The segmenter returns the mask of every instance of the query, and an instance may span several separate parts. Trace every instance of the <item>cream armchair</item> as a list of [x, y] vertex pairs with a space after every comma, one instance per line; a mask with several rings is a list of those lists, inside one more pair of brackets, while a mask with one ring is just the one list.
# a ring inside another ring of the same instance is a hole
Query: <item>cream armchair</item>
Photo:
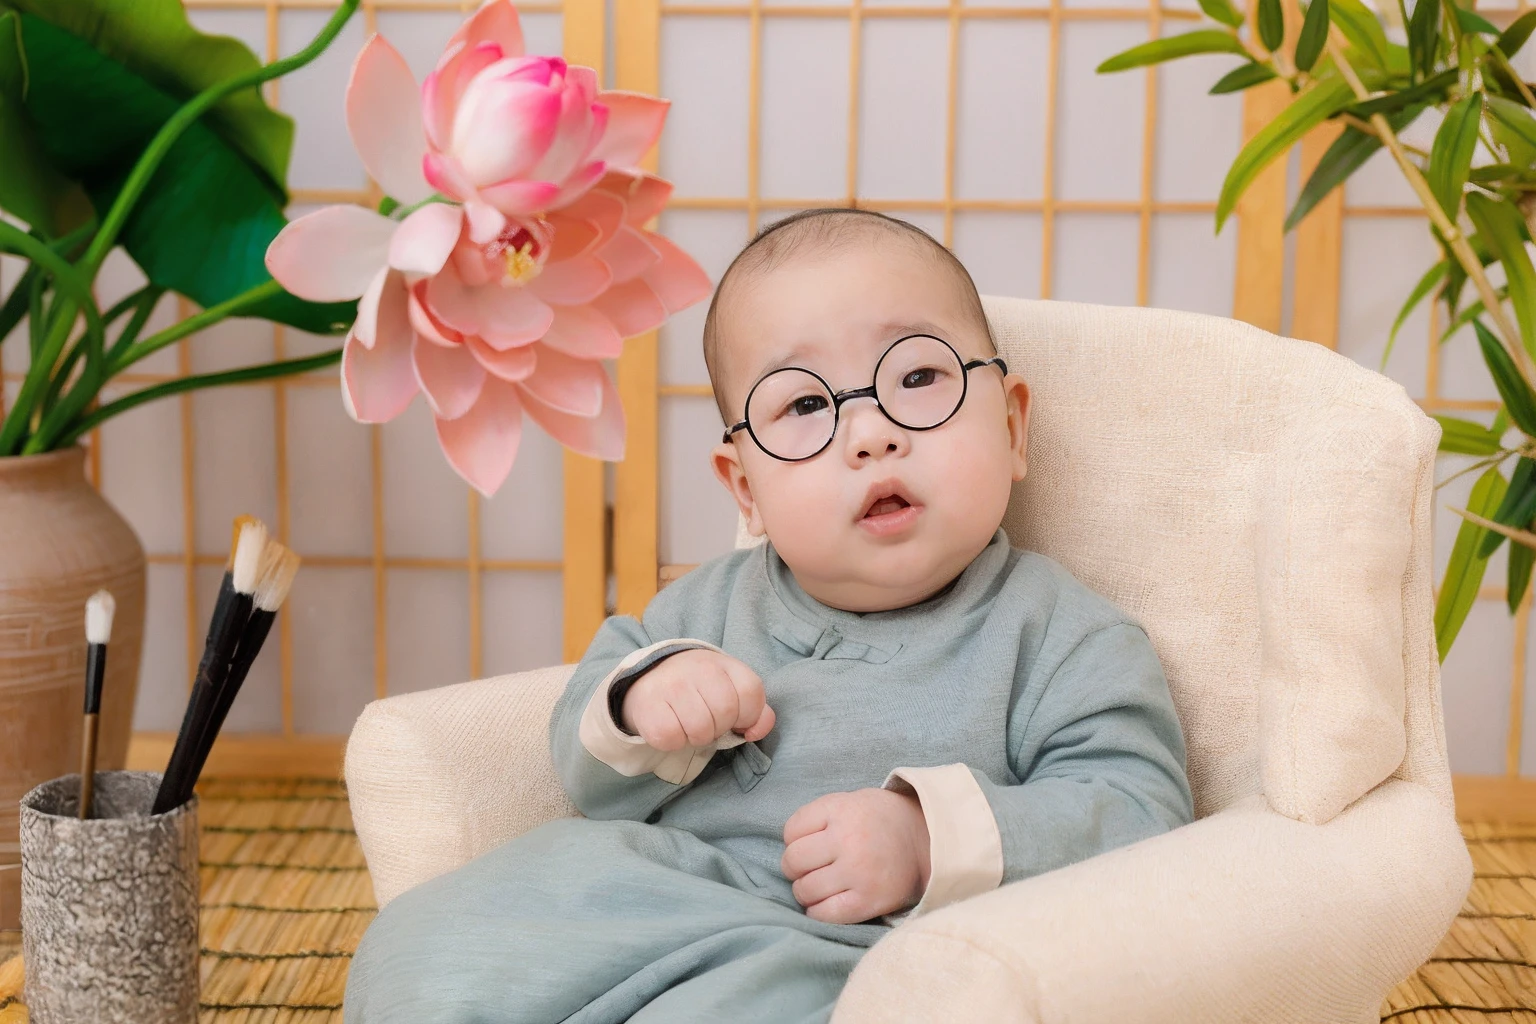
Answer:
[[[1197, 819], [1193, 824], [908, 920], [865, 955], [837, 1004], [833, 1024], [928, 1021], [1090, 1023], [1374, 1022], [1386, 994], [1429, 956], [1456, 916], [1471, 883], [1471, 862], [1454, 818], [1431, 617], [1431, 494], [1439, 429], [1396, 384], [1332, 352], [1230, 320], [1161, 310], [986, 299], [1000, 351], [1033, 387], [1029, 468], [1003, 524], [1016, 545], [1046, 553], [1139, 618], [1160, 654], [1184, 726]], [[553, 817], [575, 814], [552, 769], [546, 722], [570, 665], [387, 698], [367, 706], [350, 737], [344, 766], [357, 830], [381, 904]]]

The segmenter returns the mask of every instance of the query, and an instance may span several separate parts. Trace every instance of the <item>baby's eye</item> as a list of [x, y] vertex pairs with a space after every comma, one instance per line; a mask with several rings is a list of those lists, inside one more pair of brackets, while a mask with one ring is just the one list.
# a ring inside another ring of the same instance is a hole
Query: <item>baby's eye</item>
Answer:
[[911, 389], [920, 388], [931, 386], [935, 381], [938, 375], [937, 371], [933, 368], [921, 368], [909, 372], [902, 378], [901, 387]]
[[788, 415], [795, 416], [806, 416], [813, 415], [824, 410], [827, 406], [827, 401], [823, 395], [808, 395], [792, 400], [788, 408]]

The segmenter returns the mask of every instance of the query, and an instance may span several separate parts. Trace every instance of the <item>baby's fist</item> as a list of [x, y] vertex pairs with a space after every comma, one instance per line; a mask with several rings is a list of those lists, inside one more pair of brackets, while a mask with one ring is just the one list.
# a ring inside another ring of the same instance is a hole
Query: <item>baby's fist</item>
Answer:
[[772, 729], [776, 715], [766, 703], [763, 683], [757, 674], [742, 661], [709, 649], [693, 649], [670, 656], [645, 673], [625, 694], [621, 710], [622, 725], [657, 751], [675, 751], [687, 746], [702, 747], [733, 731], [742, 733], [748, 742], [763, 738]]
[[870, 788], [829, 794], [801, 807], [786, 823], [781, 868], [808, 917], [830, 923], [856, 923], [909, 908], [918, 902], [930, 878], [929, 832], [917, 798], [888, 790]]

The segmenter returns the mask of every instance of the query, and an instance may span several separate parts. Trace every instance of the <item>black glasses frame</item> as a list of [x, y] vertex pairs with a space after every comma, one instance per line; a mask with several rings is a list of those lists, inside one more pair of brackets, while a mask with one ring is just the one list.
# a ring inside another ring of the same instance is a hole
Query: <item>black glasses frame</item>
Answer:
[[[810, 454], [795, 458], [781, 456], [769, 450], [756, 435], [747, 418], [726, 429], [722, 437], [722, 443], [730, 443], [734, 435], [745, 428], [759, 449], [776, 460], [787, 462], [803, 461], [817, 456], [831, 444], [835, 437], [840, 420], [840, 411], [843, 403], [858, 398], [868, 397], [873, 399], [881, 413], [891, 422], [904, 429], [916, 431], [932, 430], [948, 422], [962, 407], [968, 394], [969, 371], [995, 363], [1004, 376], [1008, 373], [1006, 361], [1000, 356], [964, 362], [953, 347], [941, 338], [925, 334], [912, 334], [896, 339], [885, 351], [876, 363], [873, 382], [869, 386], [836, 392], [826, 380], [814, 371], [801, 367], [783, 367], [763, 376], [749, 392], [743, 410], [749, 410], [753, 394], [762, 383], [776, 374], [791, 371], [806, 373], [815, 378], [832, 398], [834, 416], [833, 427], [822, 446]], [[906, 424], [895, 418], [880, 401], [876, 389], [880, 367], [891, 351], [900, 344], [914, 338], [927, 338], [938, 342], [951, 351], [962, 370], [962, 392], [955, 406], [945, 418], [934, 424], [922, 427]]]

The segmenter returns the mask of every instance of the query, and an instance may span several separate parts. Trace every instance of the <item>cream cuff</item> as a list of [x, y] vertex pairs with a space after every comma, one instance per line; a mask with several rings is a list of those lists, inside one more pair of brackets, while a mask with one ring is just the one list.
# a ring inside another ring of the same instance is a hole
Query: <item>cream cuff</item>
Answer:
[[585, 749], [597, 759], [628, 778], [650, 773], [667, 782], [682, 786], [696, 778], [717, 750], [732, 748], [745, 741], [739, 733], [729, 733], [711, 744], [665, 752], [656, 750], [638, 736], [631, 736], [620, 729], [609, 711], [609, 696], [612, 686], [621, 679], [642, 673], [659, 660], [658, 655], [694, 649], [705, 649], [725, 653], [718, 647], [705, 641], [693, 639], [671, 639], [635, 651], [625, 657], [599, 685], [583, 712], [579, 727], [579, 738]]
[[913, 794], [918, 798], [930, 834], [930, 880], [919, 903], [906, 911], [884, 916], [892, 924], [996, 888], [1001, 884], [1004, 868], [1001, 835], [986, 796], [968, 767], [962, 763], [933, 767], [895, 768], [881, 788]]

